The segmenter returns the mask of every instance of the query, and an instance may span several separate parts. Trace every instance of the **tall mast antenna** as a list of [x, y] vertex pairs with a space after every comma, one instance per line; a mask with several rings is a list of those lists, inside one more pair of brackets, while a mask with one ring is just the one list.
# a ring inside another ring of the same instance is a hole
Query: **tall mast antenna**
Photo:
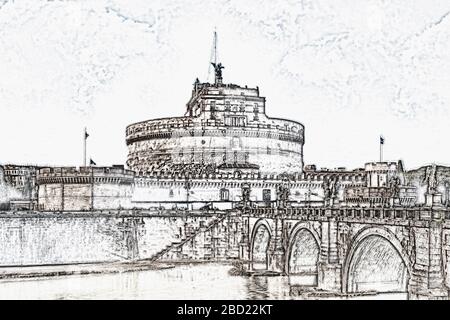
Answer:
[[216, 29], [215, 27], [214, 34], [214, 63], [217, 64], [217, 34]]
[[210, 79], [211, 69], [211, 63], [214, 62], [214, 64], [217, 64], [218, 57], [217, 54], [217, 37], [216, 26], [214, 29], [213, 40], [213, 44], [211, 49], [211, 53], [210, 60], [208, 64], [208, 70], [207, 81], [208, 83]]

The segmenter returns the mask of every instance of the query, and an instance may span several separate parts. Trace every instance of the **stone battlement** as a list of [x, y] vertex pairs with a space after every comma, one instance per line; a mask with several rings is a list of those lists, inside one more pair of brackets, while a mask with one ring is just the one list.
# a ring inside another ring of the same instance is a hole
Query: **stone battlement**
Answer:
[[37, 180], [38, 184], [51, 184], [55, 183], [74, 184], [106, 183], [109, 184], [133, 184], [135, 173], [120, 166], [114, 166], [112, 167], [50, 167], [39, 169], [37, 173]]
[[[172, 138], [186, 136], [204, 136], [207, 130], [208, 136], [215, 137], [233, 136], [246, 137], [253, 137], [298, 142], [303, 143], [303, 126], [293, 121], [283, 119], [271, 118], [279, 122], [275, 124], [263, 122], [256, 124], [249, 123], [243, 129], [235, 128], [229, 133], [229, 128], [220, 120], [214, 120], [210, 119], [206, 120], [201, 123], [195, 122], [189, 117], [181, 118], [169, 118], [146, 121], [129, 125], [126, 130], [126, 139], [127, 145], [140, 141], [155, 139]], [[297, 126], [291, 126], [294, 122]]]
[[398, 170], [398, 163], [396, 162], [390, 161], [392, 162], [370, 162], [365, 164], [365, 170], [368, 171], [376, 171], [380, 172], [389, 171], [394, 171]]
[[167, 171], [158, 172], [149, 174], [142, 172], [136, 173], [136, 178], [144, 178], [162, 180], [180, 180], [184, 181], [185, 179], [194, 180], [217, 180], [221, 181], [223, 180], [256, 181], [286, 182], [322, 182], [331, 176], [336, 176], [339, 181], [346, 182], [350, 182], [363, 183], [365, 180], [365, 172], [352, 172], [323, 174], [309, 173], [297, 173], [289, 175], [281, 174], [268, 174], [249, 172], [238, 173], [238, 172], [213, 173], [207, 174], [180, 174]]
[[350, 181], [361, 182], [365, 181], [366, 176], [366, 172], [358, 169], [353, 171], [331, 171], [333, 170], [327, 171], [323, 170], [319, 171], [306, 171], [303, 175], [303, 179], [307, 180], [318, 181], [322, 181], [327, 178], [332, 178], [336, 177], [340, 181]]

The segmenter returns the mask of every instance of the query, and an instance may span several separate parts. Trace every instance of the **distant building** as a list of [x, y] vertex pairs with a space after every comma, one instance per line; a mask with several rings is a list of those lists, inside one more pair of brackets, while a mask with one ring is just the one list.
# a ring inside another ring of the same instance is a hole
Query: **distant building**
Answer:
[[29, 165], [22, 165], [6, 164], [2, 166], [3, 178], [7, 188], [11, 188], [16, 192], [10, 192], [8, 199], [12, 209], [19, 210], [26, 210], [35, 209], [38, 197], [38, 186], [36, 182], [36, 174], [40, 167]]

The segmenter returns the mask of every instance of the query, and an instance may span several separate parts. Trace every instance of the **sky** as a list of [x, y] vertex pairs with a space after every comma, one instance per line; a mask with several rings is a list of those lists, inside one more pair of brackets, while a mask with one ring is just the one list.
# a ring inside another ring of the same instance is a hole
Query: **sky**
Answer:
[[266, 97], [266, 110], [269, 116], [283, 117], [301, 122], [305, 127], [304, 161], [319, 167], [340, 167], [355, 168], [379, 158], [379, 135], [385, 136], [384, 160], [403, 160], [406, 168], [410, 169], [431, 163], [450, 164], [450, 152], [447, 147], [450, 128], [450, 0], [380, 0], [250, 1], [102, 0], [78, 1], [0, 0], [0, 163], [80, 166], [83, 159], [83, 131], [86, 126], [89, 133], [87, 154], [99, 165], [123, 164], [126, 160], [125, 129], [128, 124], [153, 118], [183, 115], [195, 78], [207, 81], [214, 28], [218, 33], [218, 58], [224, 65], [224, 82], [260, 87], [260, 94]]

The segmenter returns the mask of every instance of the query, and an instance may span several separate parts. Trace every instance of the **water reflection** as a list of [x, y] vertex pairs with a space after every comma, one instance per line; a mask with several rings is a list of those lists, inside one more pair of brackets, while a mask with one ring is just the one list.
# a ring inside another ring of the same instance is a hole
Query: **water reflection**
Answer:
[[[0, 299], [178, 299], [301, 299], [290, 294], [289, 277], [270, 277], [260, 276], [250, 277], [232, 276], [227, 273], [232, 266], [212, 263], [204, 264], [180, 265], [171, 269], [142, 271], [117, 274], [68, 276], [53, 278], [28, 280], [0, 281]], [[398, 295], [394, 298], [405, 298]]]
[[246, 298], [254, 300], [277, 299], [284, 299], [289, 298], [289, 288], [288, 281], [287, 277], [276, 277], [254, 276], [256, 277], [246, 278], [246, 287], [247, 291]]

